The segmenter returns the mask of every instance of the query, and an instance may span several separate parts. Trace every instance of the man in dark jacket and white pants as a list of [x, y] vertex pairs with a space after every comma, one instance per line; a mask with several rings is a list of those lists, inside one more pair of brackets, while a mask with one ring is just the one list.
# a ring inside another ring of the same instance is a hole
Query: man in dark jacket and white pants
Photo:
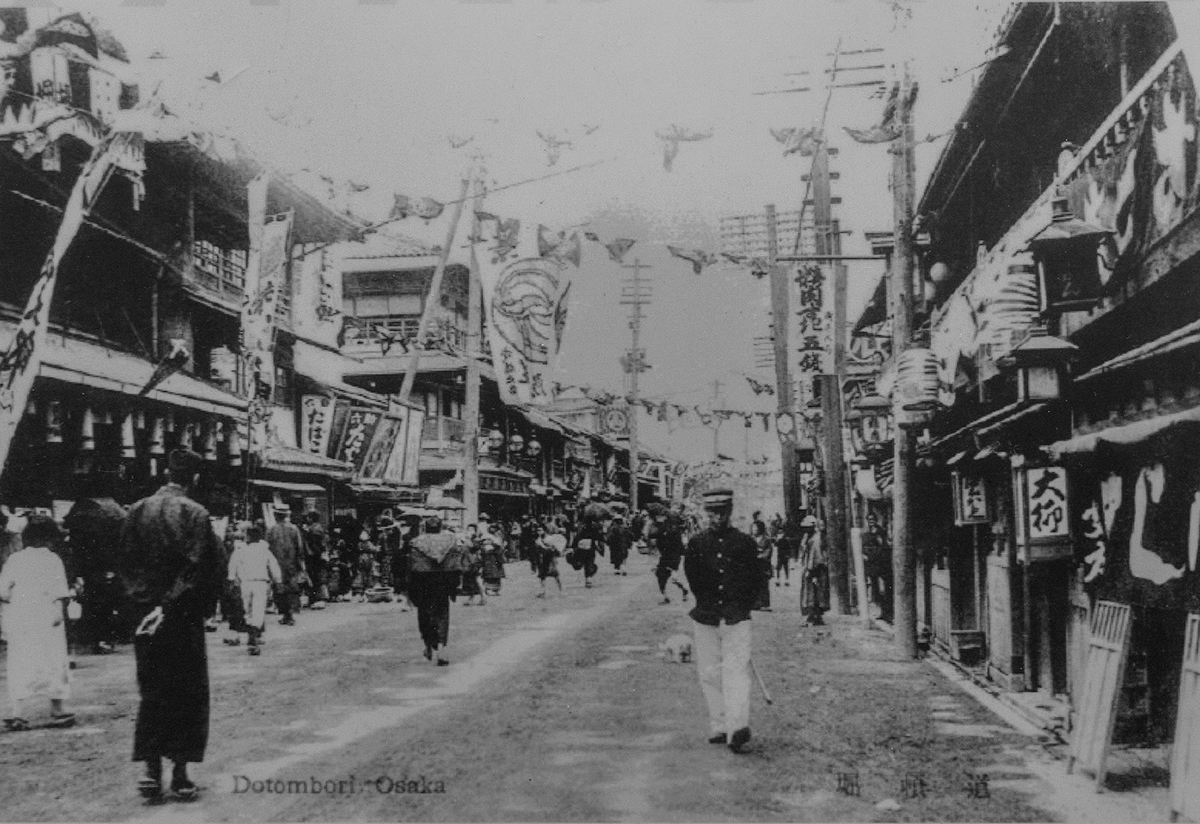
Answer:
[[757, 548], [752, 538], [730, 526], [733, 498], [732, 490], [720, 489], [705, 493], [703, 502], [711, 520], [709, 526], [689, 541], [684, 558], [684, 570], [697, 604], [690, 613], [694, 627], [694, 648], [700, 683], [708, 706], [711, 732], [710, 743], [727, 744], [735, 753], [743, 753], [750, 738], [749, 705], [752, 677], [750, 661], [751, 647], [750, 615], [760, 578]]

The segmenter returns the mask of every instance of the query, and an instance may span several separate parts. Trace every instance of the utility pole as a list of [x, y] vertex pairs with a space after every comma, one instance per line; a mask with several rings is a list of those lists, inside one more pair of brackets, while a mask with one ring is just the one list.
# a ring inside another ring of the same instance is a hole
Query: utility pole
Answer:
[[[789, 329], [791, 312], [790, 301], [789, 267], [778, 263], [778, 247], [776, 211], [774, 203], [766, 206], [767, 220], [767, 253], [769, 266], [773, 325], [774, 361], [778, 413], [794, 415], [794, 392], [790, 369]], [[781, 438], [781, 462], [784, 505], [788, 521], [798, 521], [801, 498], [799, 491], [799, 463], [795, 443]], [[797, 232], [802, 233], [802, 214]]]
[[[892, 145], [893, 159], [892, 184], [894, 199], [894, 248], [891, 283], [893, 312], [893, 357], [898, 360], [910, 344], [911, 308], [913, 293], [913, 236], [915, 172], [913, 153], [915, 133], [911, 108], [911, 78], [906, 58], [902, 67], [896, 112], [901, 135]], [[913, 431], [900, 423], [898, 409], [894, 440], [893, 521], [894, 639], [897, 652], [911, 659], [917, 657], [916, 554], [912, 539], [910, 492], [913, 470]]]
[[[824, 443], [825, 499], [827, 548], [831, 582], [831, 611], [835, 614], [849, 614], [850, 603], [847, 556], [848, 534], [846, 527], [845, 470], [842, 435], [843, 419], [842, 401], [845, 366], [846, 267], [839, 261], [834, 261], [828, 270], [833, 279], [833, 323], [832, 346], [833, 374], [819, 376], [823, 385], [821, 396]], [[828, 148], [823, 140], [816, 148], [811, 169], [815, 250], [816, 256], [831, 256], [840, 253], [840, 243], [834, 234]]]
[[474, 181], [473, 196], [473, 219], [470, 243], [466, 348], [466, 373], [465, 380], [463, 496], [465, 524], [477, 523], [479, 514], [479, 482], [478, 449], [480, 402], [480, 371], [478, 357], [482, 347], [482, 294], [479, 264], [476, 247], [480, 239], [480, 222], [478, 216], [482, 208], [483, 192], [483, 173], [481, 169]]
[[630, 512], [638, 512], [638, 479], [639, 457], [638, 434], [639, 374], [646, 368], [644, 354], [640, 347], [639, 340], [643, 306], [649, 303], [651, 287], [642, 280], [641, 271], [652, 267], [641, 264], [639, 259], [635, 259], [634, 264], [621, 267], [633, 271], [633, 278], [624, 281], [620, 303], [631, 307], [630, 315], [631, 347], [624, 365], [630, 376], [629, 435]]

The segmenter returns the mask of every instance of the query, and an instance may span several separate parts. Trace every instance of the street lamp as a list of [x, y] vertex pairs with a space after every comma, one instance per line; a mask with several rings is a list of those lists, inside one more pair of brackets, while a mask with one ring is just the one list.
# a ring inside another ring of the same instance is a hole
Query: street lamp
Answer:
[[1038, 264], [1043, 293], [1044, 308], [1065, 311], [1092, 308], [1112, 275], [1116, 260], [1116, 250], [1112, 233], [1076, 218], [1072, 212], [1066, 197], [1056, 197], [1052, 202], [1052, 222], [1029, 240], [1029, 245]]
[[1078, 350], [1076, 346], [1059, 338], [1049, 335], [1044, 329], [1034, 328], [1023, 342], [997, 361], [997, 365], [1004, 369], [1016, 369], [1019, 401], [1053, 401], [1061, 398], [1066, 376], [1066, 366], [1069, 360], [1074, 357]]
[[856, 453], [862, 455], [879, 450], [892, 439], [891, 402], [876, 393], [861, 398], [854, 403], [846, 417], [851, 426], [851, 434]]

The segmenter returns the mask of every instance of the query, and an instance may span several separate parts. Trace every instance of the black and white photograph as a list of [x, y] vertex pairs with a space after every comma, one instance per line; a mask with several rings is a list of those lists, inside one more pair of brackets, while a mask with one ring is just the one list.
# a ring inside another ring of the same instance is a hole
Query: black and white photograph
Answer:
[[0, 10], [0, 822], [330, 822], [1111, 822], [1200, 821], [1200, 81], [1200, 3], [1195, 0], [204, 0], [48, 0]]

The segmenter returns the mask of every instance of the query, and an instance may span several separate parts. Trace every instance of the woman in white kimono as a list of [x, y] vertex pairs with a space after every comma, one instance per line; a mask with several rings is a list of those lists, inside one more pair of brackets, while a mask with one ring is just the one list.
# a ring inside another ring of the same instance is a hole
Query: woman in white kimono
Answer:
[[12, 716], [4, 720], [5, 728], [15, 731], [30, 729], [30, 725], [22, 716], [22, 703], [38, 694], [48, 697], [51, 703], [51, 726], [71, 726], [75, 717], [63, 710], [63, 702], [69, 695], [69, 666], [63, 604], [70, 597], [63, 562], [50, 548], [61, 535], [56, 523], [47, 516], [33, 515], [22, 533], [24, 548], [9, 556], [0, 572], [0, 600], [4, 605], [5, 636], [8, 642], [7, 677]]

